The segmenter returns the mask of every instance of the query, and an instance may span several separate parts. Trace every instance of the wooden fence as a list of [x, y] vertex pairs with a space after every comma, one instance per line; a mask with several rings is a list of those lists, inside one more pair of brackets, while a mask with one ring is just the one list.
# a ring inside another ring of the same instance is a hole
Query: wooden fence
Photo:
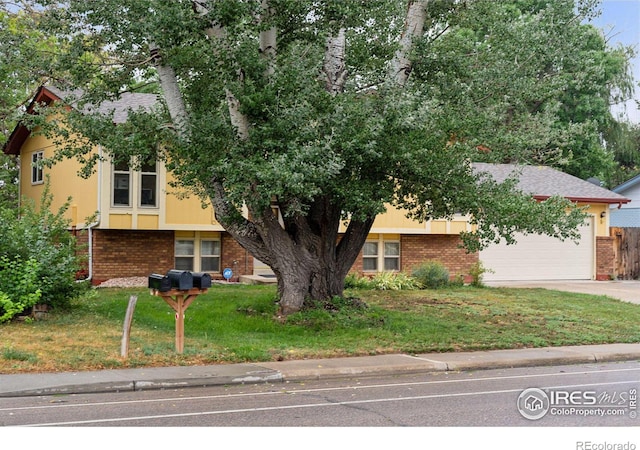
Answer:
[[617, 278], [627, 280], [640, 278], [640, 228], [635, 228], [627, 227], [623, 228], [619, 227], [610, 227], [611, 236], [614, 237], [614, 253]]

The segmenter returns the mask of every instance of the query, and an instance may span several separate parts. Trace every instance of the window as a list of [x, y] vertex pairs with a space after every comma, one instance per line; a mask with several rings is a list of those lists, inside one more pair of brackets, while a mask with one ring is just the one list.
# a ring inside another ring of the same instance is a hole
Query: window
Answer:
[[128, 163], [118, 163], [113, 165], [113, 206], [130, 206], [130, 190], [131, 172]]
[[200, 270], [204, 272], [220, 272], [220, 241], [212, 240], [202, 240], [200, 248], [200, 258], [201, 264]]
[[204, 272], [220, 272], [221, 262], [221, 243], [219, 239], [206, 238], [200, 238], [199, 232], [196, 232], [194, 238], [176, 238], [174, 250], [175, 258], [174, 265], [176, 269], [181, 270]]
[[193, 240], [181, 240], [175, 240], [175, 268], [181, 270], [194, 271], [195, 241]]
[[396, 271], [400, 269], [400, 242], [384, 242], [384, 271]]
[[[380, 241], [369, 241], [364, 244], [363, 249], [363, 271], [368, 272], [379, 272], [381, 267], [383, 271], [396, 271], [400, 270], [400, 242], [388, 241], [378, 240]], [[384, 252], [381, 254], [380, 249]]]
[[157, 207], [157, 166], [155, 162], [152, 162], [143, 164], [141, 168], [140, 189], [140, 206]]
[[377, 271], [378, 267], [378, 242], [365, 242], [363, 249], [363, 271]]
[[41, 164], [43, 158], [44, 152], [42, 151], [37, 151], [32, 154], [31, 159], [31, 184], [43, 184], [43, 170]]

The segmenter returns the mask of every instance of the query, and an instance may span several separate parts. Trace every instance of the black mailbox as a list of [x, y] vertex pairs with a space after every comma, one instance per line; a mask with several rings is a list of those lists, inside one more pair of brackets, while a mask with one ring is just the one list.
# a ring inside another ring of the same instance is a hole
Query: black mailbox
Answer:
[[189, 290], [193, 288], [193, 277], [192, 273], [188, 271], [174, 270], [169, 270], [167, 273], [167, 277], [169, 278], [171, 283], [171, 287], [180, 290]]
[[193, 285], [195, 288], [204, 289], [211, 287], [211, 277], [208, 273], [202, 272], [193, 272]]
[[164, 292], [171, 290], [171, 282], [168, 276], [153, 273], [148, 278], [148, 288]]

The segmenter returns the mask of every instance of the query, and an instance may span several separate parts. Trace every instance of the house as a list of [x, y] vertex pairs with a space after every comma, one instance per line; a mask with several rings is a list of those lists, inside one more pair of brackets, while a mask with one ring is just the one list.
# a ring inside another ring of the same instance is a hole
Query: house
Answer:
[[612, 189], [612, 191], [624, 196], [630, 199], [630, 203], [625, 204], [618, 208], [612, 208], [610, 213], [611, 215], [611, 227], [640, 227], [640, 174], [634, 177]]
[[[96, 284], [112, 278], [148, 275], [155, 272], [162, 273], [172, 268], [206, 272], [221, 280], [224, 268], [231, 268], [234, 277], [269, 274], [270, 269], [254, 258], [233, 239], [216, 220], [211, 206], [203, 207], [200, 199], [171, 188], [172, 175], [159, 163], [144, 164], [140, 170], [134, 170], [126, 164], [114, 164], [107, 160], [97, 162], [96, 172], [86, 179], [77, 175], [80, 166], [78, 161], [67, 159], [49, 168], [42, 169], [34, 165], [39, 159], [50, 157], [56, 149], [54, 143], [41, 134], [30, 132], [24, 125], [17, 125], [4, 147], [4, 152], [20, 159], [20, 191], [22, 196], [38, 200], [42, 193], [46, 176], [50, 181], [49, 188], [54, 197], [54, 209], [71, 196], [72, 202], [67, 215], [73, 232], [88, 230], [77, 234], [88, 243], [88, 276]], [[485, 275], [485, 280], [532, 279], [610, 279], [614, 269], [612, 240], [609, 236], [609, 205], [623, 205], [629, 201], [625, 197], [548, 167], [474, 164], [475, 169], [488, 172], [499, 182], [515, 170], [521, 171], [519, 188], [541, 200], [558, 194], [589, 208], [589, 219], [582, 228], [579, 245], [542, 236], [521, 236], [514, 246], [496, 245], [480, 252], [470, 254], [460, 247], [459, 232], [472, 229], [466, 217], [460, 216], [450, 220], [433, 220], [421, 223], [406, 218], [403, 212], [392, 208], [377, 218], [353, 270], [361, 274], [373, 274], [383, 271], [408, 270], [426, 260], [439, 260], [448, 268], [452, 277], [467, 276], [479, 261], [493, 271]], [[119, 100], [99, 105], [102, 111], [115, 111], [114, 123], [125, 121], [127, 109], [150, 108], [156, 100], [152, 94], [127, 94]], [[52, 87], [41, 87], [28, 109], [32, 113], [36, 104], [62, 101], [66, 94]], [[94, 150], [100, 154], [103, 150], [98, 146]]]

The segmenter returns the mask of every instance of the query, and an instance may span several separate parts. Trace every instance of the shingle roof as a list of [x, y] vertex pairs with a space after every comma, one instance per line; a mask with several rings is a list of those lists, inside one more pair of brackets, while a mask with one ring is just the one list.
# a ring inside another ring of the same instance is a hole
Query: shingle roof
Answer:
[[636, 176], [613, 188], [612, 191], [619, 193], [621, 193], [634, 186], [639, 183], [640, 183], [640, 175], [636, 175]]
[[627, 203], [631, 200], [621, 195], [576, 177], [547, 166], [540, 166], [505, 164], [473, 163], [473, 167], [476, 172], [485, 172], [491, 175], [496, 182], [501, 182], [514, 173], [518, 178], [518, 189], [539, 199], [544, 199], [554, 196], [561, 196], [577, 202], [610, 203]]
[[[155, 94], [135, 93], [126, 92], [121, 94], [119, 99], [114, 101], [105, 101], [99, 104], [98, 107], [88, 105], [83, 107], [82, 113], [90, 113], [97, 112], [105, 115], [113, 113], [113, 121], [117, 124], [126, 122], [129, 109], [135, 111], [141, 109], [147, 111], [152, 109], [158, 102], [158, 98]], [[48, 90], [61, 99], [67, 101], [71, 106], [75, 106], [75, 101], [83, 95], [81, 90], [66, 91], [53, 87], [47, 87]]]
[[[152, 109], [158, 102], [158, 98], [155, 94], [133, 93], [122, 93], [119, 99], [112, 101], [104, 101], [98, 107], [92, 106], [84, 106], [82, 110], [83, 113], [97, 112], [105, 115], [113, 113], [113, 120], [115, 124], [125, 123], [130, 109], [135, 111], [141, 109], [148, 111]], [[48, 104], [54, 101], [62, 100], [74, 108], [77, 104], [77, 100], [82, 96], [82, 90], [64, 90], [50, 86], [41, 86], [38, 90], [27, 110], [28, 114], [34, 111], [34, 105], [41, 103]], [[18, 124], [3, 147], [3, 153], [17, 155], [20, 151], [23, 144], [30, 134], [30, 130], [23, 124]]]

